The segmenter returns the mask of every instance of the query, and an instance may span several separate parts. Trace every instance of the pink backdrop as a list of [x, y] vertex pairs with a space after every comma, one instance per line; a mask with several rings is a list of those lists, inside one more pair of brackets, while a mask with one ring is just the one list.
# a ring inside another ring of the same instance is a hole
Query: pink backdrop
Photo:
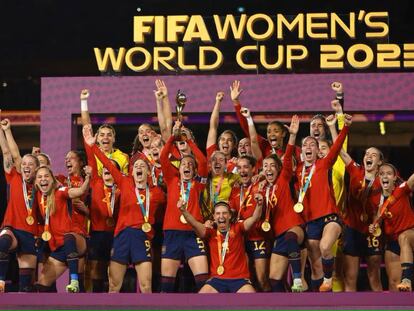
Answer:
[[[270, 112], [321, 112], [329, 110], [332, 94], [330, 83], [334, 81], [340, 81], [344, 83], [346, 95], [346, 111], [395, 111], [414, 110], [414, 73], [353, 73], [351, 74], [300, 74], [272, 75], [209, 75], [187, 76], [163, 76], [170, 91], [170, 99], [173, 104], [177, 89], [184, 90], [188, 98], [188, 104], [185, 108], [185, 112], [210, 112], [214, 101], [216, 91], [223, 90], [228, 94], [229, 87], [233, 80], [240, 80], [244, 91], [240, 100], [253, 111]], [[91, 113], [105, 113], [109, 114], [126, 113], [155, 113], [155, 102], [153, 93], [156, 76], [132, 77], [80, 77], [42, 78], [41, 111], [41, 149], [54, 159], [54, 169], [56, 173], [63, 172], [63, 157], [71, 147], [71, 114], [80, 114], [80, 104], [79, 95], [82, 88], [90, 89], [89, 109]], [[232, 105], [228, 95], [221, 111], [232, 111]]]

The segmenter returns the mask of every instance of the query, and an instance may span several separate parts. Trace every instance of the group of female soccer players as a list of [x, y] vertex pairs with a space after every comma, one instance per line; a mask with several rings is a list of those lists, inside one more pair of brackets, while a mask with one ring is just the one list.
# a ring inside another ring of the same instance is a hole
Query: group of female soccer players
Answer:
[[[381, 291], [380, 266], [384, 257], [390, 291], [410, 291], [413, 274], [414, 214], [411, 204], [411, 193], [414, 188], [414, 175], [402, 182], [394, 165], [386, 162], [380, 150], [374, 147], [367, 148], [362, 165], [358, 165], [346, 152], [347, 136], [353, 118], [342, 111], [344, 100], [342, 84], [334, 81], [331, 86], [336, 97], [330, 104], [335, 113], [329, 116], [315, 115], [310, 122], [310, 134], [295, 146], [300, 123], [298, 115], [293, 116], [289, 126], [274, 120], [267, 125], [267, 138], [258, 134], [248, 108], [241, 106], [239, 99], [242, 92], [239, 81], [234, 81], [230, 87], [230, 96], [245, 137], [239, 141], [231, 129], [218, 134], [219, 113], [225, 92], [217, 92], [211, 116], [206, 146], [206, 156], [196, 143], [192, 132], [178, 119], [173, 122], [167, 87], [163, 81], [157, 79], [155, 94], [160, 134], [148, 124], [140, 125], [130, 157], [114, 147], [116, 130], [109, 124], [102, 125], [94, 134], [90, 120], [88, 106], [89, 90], [81, 91], [81, 115], [86, 159], [78, 151], [68, 151], [65, 160], [67, 176], [53, 174], [50, 157], [39, 151], [21, 157], [12, 133], [9, 119], [1, 119], [0, 141], [9, 193], [8, 204], [0, 233], [0, 292], [5, 292], [9, 254], [16, 251], [19, 268], [19, 291], [54, 292], [56, 279], [68, 268], [70, 279], [66, 289], [70, 293], [91, 290], [97, 292], [120, 292], [127, 266], [133, 265], [137, 273], [139, 288], [142, 293], [175, 291], [177, 271], [183, 264], [188, 265], [194, 277], [194, 290], [201, 293], [225, 292], [284, 291], [302, 292], [307, 290], [327, 292], [338, 286], [347, 291], [355, 291], [361, 258], [365, 258], [369, 283], [372, 291]], [[311, 273], [310, 284], [304, 277], [305, 262], [310, 263]], [[154, 277], [159, 280], [159, 288], [152, 287]], [[85, 270], [89, 276], [85, 283]]]

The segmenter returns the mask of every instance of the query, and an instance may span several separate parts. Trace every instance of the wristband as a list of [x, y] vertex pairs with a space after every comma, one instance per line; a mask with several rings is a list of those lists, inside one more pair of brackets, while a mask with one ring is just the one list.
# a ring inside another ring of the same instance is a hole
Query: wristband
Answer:
[[88, 111], [88, 107], [87, 100], [83, 99], [82, 101], [81, 99], [81, 111]]

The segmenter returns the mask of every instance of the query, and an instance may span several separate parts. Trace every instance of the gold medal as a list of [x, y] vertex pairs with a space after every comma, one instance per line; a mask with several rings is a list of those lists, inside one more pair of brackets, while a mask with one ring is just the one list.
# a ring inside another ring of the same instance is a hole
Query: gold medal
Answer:
[[34, 218], [30, 215], [26, 217], [26, 223], [29, 225], [33, 225], [34, 223]]
[[146, 222], [144, 222], [141, 228], [142, 228], [142, 231], [146, 233], [150, 232], [152, 227], [150, 223]]
[[360, 216], [360, 221], [364, 223], [367, 223], [368, 219], [368, 215], [366, 213], [362, 213]]
[[371, 234], [375, 237], [377, 237], [381, 236], [382, 232], [381, 228], [378, 226], [376, 226], [373, 233]]
[[266, 221], [263, 222], [261, 226], [261, 227], [264, 232], [266, 232], [270, 231], [271, 227], [270, 223], [266, 220]]
[[219, 275], [223, 275], [224, 273], [224, 266], [223, 265], [219, 265], [217, 269], [217, 274]]
[[48, 231], [44, 231], [42, 234], [42, 238], [44, 241], [48, 241], [50, 240], [52, 236], [50, 232]]
[[107, 226], [112, 227], [115, 225], [115, 221], [113, 217], [108, 217], [106, 220], [106, 222]]
[[187, 224], [187, 220], [185, 219], [184, 215], [181, 215], [180, 218], [181, 223], [186, 224]]
[[303, 211], [304, 207], [302, 203], [301, 202], [297, 202], [294, 206], [293, 208], [296, 213], [301, 213]]

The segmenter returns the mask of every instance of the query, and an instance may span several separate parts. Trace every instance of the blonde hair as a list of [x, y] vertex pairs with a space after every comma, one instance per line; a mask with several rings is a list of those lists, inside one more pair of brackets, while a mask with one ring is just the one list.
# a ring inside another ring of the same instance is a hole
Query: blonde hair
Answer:
[[[46, 203], [46, 208], [50, 210], [50, 215], [52, 215], [56, 212], [55, 195], [55, 191], [58, 187], [58, 182], [49, 166], [41, 166], [36, 169], [36, 177], [38, 172], [41, 169], [46, 169], [52, 177], [53, 183], [52, 181], [52, 186], [49, 192], [49, 193], [46, 194], [47, 198]], [[36, 182], [36, 187], [40, 192], [40, 189]]]

